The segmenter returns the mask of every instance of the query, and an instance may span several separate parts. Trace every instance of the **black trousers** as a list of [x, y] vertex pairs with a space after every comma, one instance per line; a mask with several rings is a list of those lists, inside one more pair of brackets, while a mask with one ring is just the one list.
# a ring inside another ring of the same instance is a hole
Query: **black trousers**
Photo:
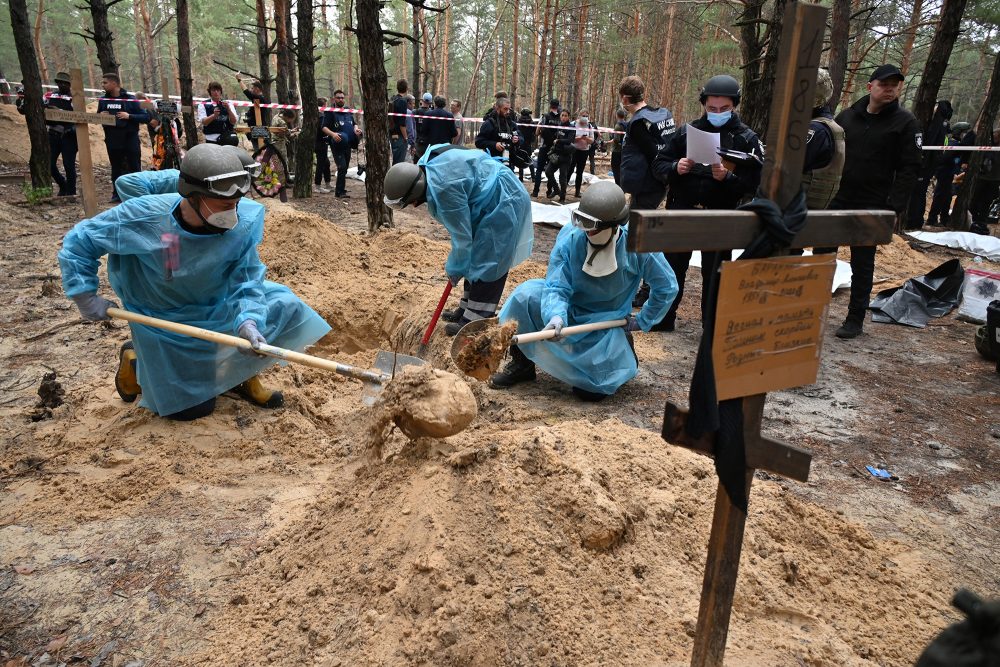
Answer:
[[614, 182], [618, 185], [620, 185], [621, 152], [613, 152], [611, 156], [611, 169], [613, 174]]
[[918, 178], [909, 202], [907, 214], [907, 229], [920, 229], [924, 223], [924, 217], [926, 210], [926, 193], [929, 186], [931, 175], [920, 174]]
[[666, 188], [656, 188], [658, 189], [632, 194], [630, 208], [634, 210], [643, 209], [645, 210], [658, 208], [665, 196], [666, 192]]
[[350, 159], [350, 150], [344, 151], [333, 151], [334, 162], [337, 168], [335, 191], [336, 196], [346, 194], [346, 175]]
[[[61, 135], [49, 131], [50, 155], [50, 172], [53, 179], [59, 187], [58, 195], [76, 195], [76, 159], [78, 147], [75, 129]], [[61, 156], [66, 177], [58, 170], [58, 160]]]
[[[684, 293], [684, 287], [686, 280], [686, 275], [693, 252], [676, 252], [674, 253], [663, 253], [668, 263], [674, 271], [678, 285], [678, 291], [676, 296], [661, 323], [674, 324], [678, 308]], [[702, 262], [701, 271], [703, 283], [701, 302], [702, 323], [706, 321], [706, 311], [709, 300], [710, 290], [714, 274], [719, 270], [724, 254], [719, 252], [702, 252]]]
[[[864, 322], [872, 290], [876, 250], [876, 246], [851, 246], [851, 259], [850, 264], [852, 271], [851, 288], [848, 309], [847, 320], [860, 325]], [[835, 253], [838, 248], [816, 248], [813, 253], [820, 254]]]
[[539, 149], [537, 168], [534, 174], [533, 178], [536, 192], [540, 187], [542, 173], [547, 173], [546, 169], [548, 161], [548, 157], [550, 152], [550, 147], [543, 144]]
[[587, 164], [588, 156], [588, 151], [575, 150], [573, 158], [573, 165], [575, 172], [575, 189], [577, 193], [579, 193], [583, 179], [583, 174]]
[[596, 175], [596, 154], [594, 151], [590, 151], [588, 155], [589, 155], [589, 160], [590, 172], [592, 175]]
[[[558, 193], [563, 200], [566, 195], [566, 188], [573, 168], [572, 155], [562, 155], [552, 154], [548, 159], [546, 168], [547, 188], [547, 193]], [[556, 172], [558, 170], [559, 174], [558, 181], [556, 178]]]
[[974, 222], [986, 224], [988, 221], [989, 209], [991, 204], [1000, 194], [1000, 181], [989, 181], [980, 179], [977, 182], [970, 204], [970, 210], [972, 214]]
[[934, 190], [932, 202], [927, 222], [928, 224], [946, 226], [948, 223], [950, 215], [950, 209], [953, 190], [952, 182], [953, 178], [951, 172], [937, 174], [937, 182]]
[[111, 178], [115, 199], [119, 198], [117, 192], [114, 188], [114, 184], [118, 177], [127, 174], [141, 171], [141, 155], [137, 141], [136, 145], [125, 148], [115, 148], [107, 147], [108, 156], [111, 168]]
[[495, 281], [471, 281], [467, 279], [463, 279], [463, 293], [458, 306], [462, 311], [461, 323], [465, 323], [481, 319], [491, 318], [495, 315], [509, 274], [505, 274]]
[[316, 172], [314, 178], [314, 185], [318, 186], [323, 182], [329, 184], [331, 180], [331, 166], [328, 153], [328, 147], [325, 143], [321, 146], [317, 145], [315, 149], [316, 159]]

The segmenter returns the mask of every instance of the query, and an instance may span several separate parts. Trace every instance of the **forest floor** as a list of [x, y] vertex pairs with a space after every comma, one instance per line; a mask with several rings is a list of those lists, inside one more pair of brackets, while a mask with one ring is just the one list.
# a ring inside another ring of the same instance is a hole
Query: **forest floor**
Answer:
[[[377, 461], [367, 457], [367, 419], [359, 383], [304, 367], [273, 368], [265, 378], [285, 391], [286, 407], [269, 412], [225, 396], [212, 416], [190, 423], [171, 423], [118, 399], [112, 380], [125, 325], [83, 323], [61, 290], [56, 256], [62, 235], [83, 215], [79, 203], [24, 206], [18, 187], [0, 188], [0, 367], [0, 665], [82, 664], [145, 667], [153, 665], [686, 665], [691, 648], [716, 483], [711, 461], [658, 438], [664, 400], [685, 404], [698, 338], [699, 274], [692, 270], [676, 333], [636, 334], [640, 374], [598, 408], [575, 400], [567, 387], [548, 377], [502, 392], [470, 379], [480, 413], [468, 431], [444, 440], [412, 443], [396, 433]], [[843, 342], [831, 334], [845, 313], [847, 293], [841, 289], [833, 299], [818, 383], [768, 395], [764, 433], [810, 449], [814, 458], [808, 484], [761, 474], [755, 479], [727, 655], [728, 664], [755, 667], [910, 665], [935, 633], [959, 617], [948, 601], [960, 585], [994, 597], [1000, 590], [1000, 377], [973, 349], [974, 326], [948, 315], [921, 329], [868, 323], [863, 337]], [[262, 254], [272, 279], [289, 285], [334, 327], [312, 353], [367, 367], [378, 349], [402, 348], [425, 325], [444, 285], [445, 232], [421, 210], [396, 214], [397, 228], [367, 236], [362, 184], [349, 180], [350, 200], [320, 194], [307, 202], [269, 202]], [[878, 252], [877, 289], [900, 282], [954, 257], [971, 266], [971, 256], [943, 249], [916, 251], [900, 238]], [[537, 225], [534, 258], [513, 272], [507, 288], [541, 275], [556, 231]], [[436, 366], [453, 369], [441, 331], [426, 354]], [[879, 482], [863, 469], [866, 464], [886, 466], [899, 479]], [[110, 195], [105, 169], [98, 174], [102, 202]], [[39, 405], [42, 377], [56, 373], [45, 385], [48, 405]]]

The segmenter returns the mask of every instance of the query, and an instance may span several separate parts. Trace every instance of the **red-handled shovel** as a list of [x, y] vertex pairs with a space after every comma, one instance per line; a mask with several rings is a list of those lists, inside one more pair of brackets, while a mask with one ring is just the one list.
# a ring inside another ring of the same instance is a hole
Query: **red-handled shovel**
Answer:
[[417, 352], [417, 357], [423, 354], [446, 304], [451, 292], [453, 286], [449, 279], [436, 309], [423, 337]]

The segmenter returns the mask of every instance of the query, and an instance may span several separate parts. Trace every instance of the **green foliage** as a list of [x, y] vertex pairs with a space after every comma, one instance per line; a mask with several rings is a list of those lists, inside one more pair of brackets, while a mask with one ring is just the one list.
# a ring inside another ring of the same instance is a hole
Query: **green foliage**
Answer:
[[31, 185], [31, 183], [26, 181], [22, 185], [22, 191], [27, 201], [31, 205], [36, 205], [41, 201], [52, 196], [53, 190], [51, 186], [48, 186], [36, 188]]

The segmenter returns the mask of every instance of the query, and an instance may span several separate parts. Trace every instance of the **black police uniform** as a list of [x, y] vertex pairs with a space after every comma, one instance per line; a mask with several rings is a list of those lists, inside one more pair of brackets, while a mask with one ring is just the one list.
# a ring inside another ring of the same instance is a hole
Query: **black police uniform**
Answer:
[[665, 108], [645, 106], [634, 113], [628, 122], [625, 135], [623, 139], [619, 183], [623, 190], [631, 195], [631, 208], [636, 209], [656, 209], [664, 198], [666, 186], [655, 177], [652, 166], [658, 152], [664, 150], [675, 131], [675, 124], [671, 112]]
[[[573, 168], [573, 160], [576, 150], [573, 144], [576, 133], [576, 125], [570, 120], [567, 125], [560, 125], [555, 132], [555, 138], [548, 156], [546, 169], [547, 187], [547, 197], [551, 198], [558, 193], [560, 202], [565, 202], [566, 190], [570, 174]], [[557, 169], [560, 174], [556, 181], [556, 173]]]
[[530, 181], [535, 182], [535, 169], [531, 162], [530, 156], [535, 142], [537, 128], [535, 126], [534, 120], [530, 114], [521, 114], [518, 119], [518, 130], [522, 135], [524, 142], [522, 148], [525, 152], [527, 159], [526, 161], [518, 161], [516, 167], [519, 173], [519, 180], [524, 181], [524, 170], [526, 166], [529, 169]]
[[[75, 125], [71, 123], [47, 122], [47, 126], [50, 149], [50, 172], [53, 179], [59, 188], [58, 196], [76, 195], [76, 159], [78, 148]], [[73, 110], [72, 101], [57, 93], [46, 93], [43, 97], [43, 107], [69, 111]], [[62, 157], [65, 176], [58, 170], [58, 158]]]
[[[921, 135], [918, 123], [912, 114], [894, 101], [877, 114], [868, 113], [869, 96], [865, 96], [839, 114], [835, 120], [845, 131], [846, 156], [840, 187], [829, 209], [891, 209], [900, 215], [906, 210], [921, 164]], [[871, 294], [876, 246], [851, 246], [852, 283], [847, 320], [859, 326], [863, 323]]]
[[536, 170], [534, 176], [534, 187], [532, 196], [538, 196], [540, 187], [542, 173], [547, 173], [547, 164], [549, 154], [553, 147], [556, 137], [558, 131], [555, 127], [560, 125], [560, 115], [559, 110], [551, 110], [541, 118], [540, 124], [544, 126], [540, 130], [539, 135], [541, 140], [541, 144], [539, 150]]
[[[690, 123], [695, 129], [719, 134], [720, 148], [747, 153], [751, 159], [737, 164], [723, 181], [713, 179], [711, 168], [705, 165], [697, 165], [685, 175], [677, 174], [677, 163], [687, 156], [687, 131], [685, 125], [674, 132], [665, 145], [657, 154], [652, 166], [652, 171], [660, 182], [669, 186], [666, 208], [670, 210], [699, 209], [734, 209], [746, 198], [755, 194], [760, 182], [763, 162], [763, 146], [757, 134], [740, 120], [735, 111], [726, 124], [718, 128], [709, 123], [706, 114]], [[686, 274], [692, 252], [665, 252], [664, 254], [678, 281], [678, 293], [663, 320], [653, 327], [657, 330], [673, 330], [677, 309], [683, 295]], [[702, 320], [704, 321], [711, 280], [723, 260], [720, 252], [703, 252], [701, 270], [703, 279], [702, 302]]]

